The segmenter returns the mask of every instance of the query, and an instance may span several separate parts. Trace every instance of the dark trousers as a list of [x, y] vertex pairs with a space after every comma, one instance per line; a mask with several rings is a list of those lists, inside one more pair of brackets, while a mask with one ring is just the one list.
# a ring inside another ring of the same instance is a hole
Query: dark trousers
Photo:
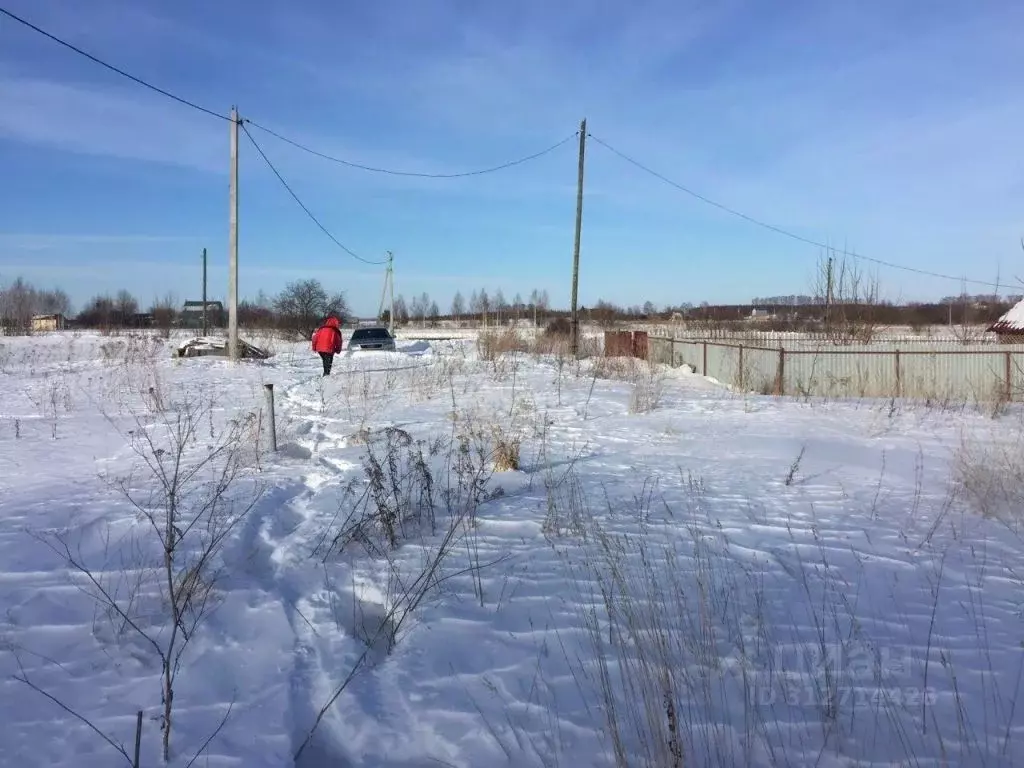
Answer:
[[323, 365], [323, 376], [327, 376], [330, 375], [333, 362], [334, 354], [327, 352], [319, 352]]

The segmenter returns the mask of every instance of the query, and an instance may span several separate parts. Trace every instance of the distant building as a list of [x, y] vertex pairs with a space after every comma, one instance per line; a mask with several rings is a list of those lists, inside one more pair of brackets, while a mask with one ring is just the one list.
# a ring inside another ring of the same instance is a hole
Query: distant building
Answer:
[[987, 329], [988, 332], [994, 332], [998, 337], [1000, 344], [1024, 344], [1024, 300], [1021, 300]]
[[[181, 327], [194, 329], [203, 327], [203, 301], [185, 301], [179, 316], [179, 323]], [[224, 325], [225, 312], [222, 302], [218, 301], [206, 301], [207, 323], [209, 327], [220, 327]]]
[[31, 331], [34, 333], [41, 333], [65, 330], [66, 324], [66, 318], [61, 314], [56, 314], [36, 315], [31, 318]]

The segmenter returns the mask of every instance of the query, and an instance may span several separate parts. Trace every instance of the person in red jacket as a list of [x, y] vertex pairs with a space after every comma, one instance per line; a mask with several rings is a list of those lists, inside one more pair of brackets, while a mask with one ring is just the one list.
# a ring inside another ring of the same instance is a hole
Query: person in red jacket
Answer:
[[342, 335], [339, 318], [331, 314], [326, 320], [312, 335], [312, 349], [320, 355], [323, 365], [323, 376], [330, 376], [334, 355], [342, 352]]

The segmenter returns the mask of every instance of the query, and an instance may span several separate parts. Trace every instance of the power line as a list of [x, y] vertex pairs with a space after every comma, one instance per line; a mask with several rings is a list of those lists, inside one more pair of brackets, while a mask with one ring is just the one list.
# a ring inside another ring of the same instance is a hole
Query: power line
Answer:
[[[550, 153], [577, 137], [577, 132], [538, 152], [490, 167], [465, 172], [447, 173], [426, 173], [375, 167], [322, 153], [247, 118], [245, 122], [299, 149], [317, 157], [349, 167], [366, 171], [397, 176], [440, 179], [448, 179], [478, 176], [503, 170], [532, 161]], [[25, 27], [111, 71], [163, 96], [208, 115], [227, 121], [231, 118], [152, 84], [115, 66], [47, 31], [6, 9], [0, 6], [0, 13]]]
[[46, 31], [6, 9], [0, 6], [0, 13], [66, 48], [92, 61], [97, 64], [144, 87], [184, 105], [209, 115], [226, 121], [230, 121], [229, 117], [211, 110], [156, 86], [117, 67]]
[[[588, 137], [623, 160], [669, 185], [705, 203], [762, 228], [772, 231], [797, 241], [831, 251], [831, 246], [765, 222], [707, 197], [681, 184], [646, 166], [597, 137], [588, 132]], [[844, 250], [845, 254], [857, 259], [896, 269], [927, 276], [999, 289], [1005, 286], [992, 282], [964, 278], [902, 265]]]
[[347, 247], [336, 238], [316, 217], [302, 201], [273, 164], [253, 137], [246, 126], [243, 120], [240, 125], [249, 139], [267, 165], [296, 202], [316, 225], [323, 231], [326, 236], [348, 255], [368, 265], [383, 265], [387, 261], [371, 261], [360, 256]]
[[314, 156], [355, 169], [395, 176], [438, 179], [448, 179], [478, 176], [504, 170], [539, 158], [550, 153], [578, 137], [578, 131], [552, 145], [538, 152], [494, 166], [465, 172], [445, 173], [432, 173], [398, 170], [371, 166], [344, 159], [318, 151], [250, 120], [245, 120], [252, 126], [267, 133], [276, 138]]

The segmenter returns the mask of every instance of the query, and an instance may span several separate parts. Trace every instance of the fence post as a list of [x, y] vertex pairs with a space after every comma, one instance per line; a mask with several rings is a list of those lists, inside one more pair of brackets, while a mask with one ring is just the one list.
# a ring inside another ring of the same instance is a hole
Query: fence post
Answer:
[[1006, 401], [1011, 402], [1013, 398], [1012, 383], [1012, 355], [1010, 351], [1006, 351], [1004, 354], [1005, 364]]
[[708, 348], [708, 344], [706, 340], [703, 343], [702, 368], [702, 375], [706, 377], [708, 376], [707, 356]]
[[264, 384], [265, 389], [266, 401], [269, 417], [268, 424], [270, 435], [270, 441], [271, 451], [276, 452], [277, 448], [276, 428], [274, 402], [273, 383]]
[[738, 348], [738, 369], [737, 373], [738, 381], [738, 386], [741, 390], [744, 386], [743, 381], [744, 380], [743, 373], [743, 347], [741, 343]]
[[784, 379], [785, 375], [785, 350], [780, 344], [779, 351], [779, 358], [777, 374], [777, 378], [776, 391], [779, 396], [783, 396], [785, 393]]
[[140, 762], [141, 740], [143, 716], [143, 710], [137, 711], [136, 730], [134, 749], [134, 753], [133, 768], [140, 768]]
[[900, 360], [900, 350], [896, 349], [894, 353], [895, 374], [896, 390], [896, 397], [902, 397], [901, 369]]

